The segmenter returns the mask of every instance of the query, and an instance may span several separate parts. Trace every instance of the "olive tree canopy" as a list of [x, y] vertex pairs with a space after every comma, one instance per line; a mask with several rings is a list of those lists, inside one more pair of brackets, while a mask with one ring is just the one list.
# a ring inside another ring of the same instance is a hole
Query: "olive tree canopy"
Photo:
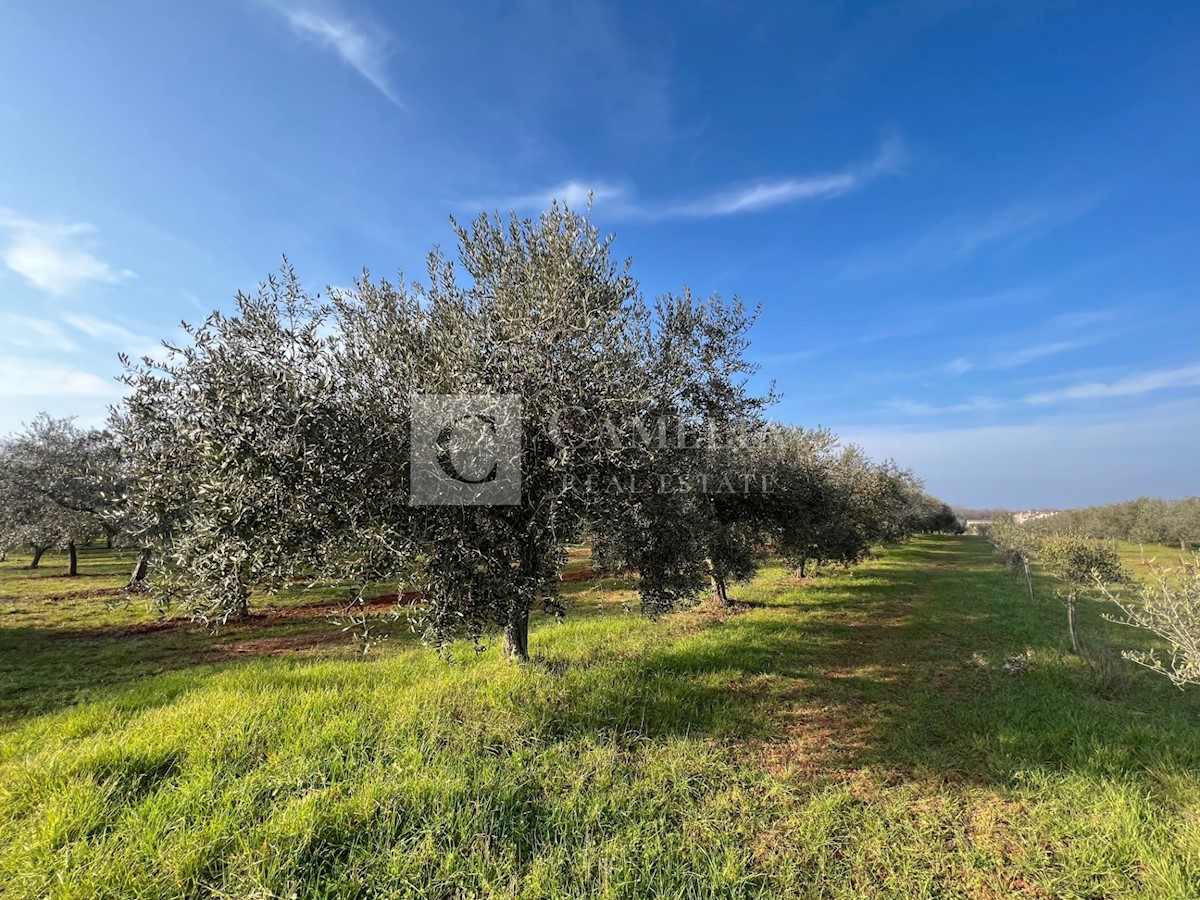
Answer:
[[[527, 656], [529, 612], [539, 604], [555, 611], [563, 546], [585, 531], [614, 532], [679, 511], [661, 484], [701, 468], [706, 457], [676, 432], [705, 432], [708, 425], [754, 424], [765, 401], [746, 392], [745, 333], [753, 319], [739, 303], [683, 296], [647, 303], [625, 263], [613, 259], [610, 244], [586, 218], [555, 205], [535, 221], [482, 216], [467, 227], [455, 226], [459, 244], [456, 262], [436, 250], [429, 256], [427, 284], [362, 278], [325, 301], [305, 293], [290, 267], [238, 301], [234, 316], [213, 315], [163, 360], [128, 364], [130, 394], [113, 419], [137, 486], [130, 508], [161, 556], [164, 592], [210, 620], [246, 613], [249, 589], [305, 576], [361, 582], [397, 580], [424, 593], [426, 634], [438, 643], [500, 624], [510, 656]], [[413, 493], [426, 417], [439, 414], [425, 399], [494, 398], [515, 402], [517, 495], [501, 503], [428, 502]], [[647, 589], [660, 605], [694, 586], [653, 573], [705, 570], [707, 546], [682, 539], [657, 548], [654, 566], [643, 560]]]

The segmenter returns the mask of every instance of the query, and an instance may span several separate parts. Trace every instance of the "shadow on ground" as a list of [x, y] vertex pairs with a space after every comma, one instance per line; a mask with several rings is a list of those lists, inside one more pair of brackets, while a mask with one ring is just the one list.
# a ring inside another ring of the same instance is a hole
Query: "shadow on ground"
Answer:
[[[1031, 604], [978, 537], [931, 537], [890, 551], [875, 563], [843, 575], [794, 581], [776, 569], [733, 595], [748, 607], [733, 615], [709, 609], [682, 614], [661, 625], [669, 634], [654, 640], [650, 627], [631, 616], [626, 644], [599, 630], [583, 661], [578, 647], [587, 644], [588, 618], [538, 627], [533, 639], [543, 675], [563, 681], [558, 706], [545, 712], [546, 736], [598, 733], [635, 741], [685, 734], [707, 736], [745, 746], [779, 776], [817, 781], [842, 779], [867, 769], [886, 779], [924, 779], [994, 783], [1034, 769], [1121, 775], [1149, 766], [1200, 768], [1197, 701], [1147, 674], [1130, 670], [1114, 696], [1099, 696], [1088, 664], [1063, 653], [1061, 607], [1052, 598]], [[14, 722], [87, 700], [113, 698], [154, 676], [166, 677], [160, 697], [144, 691], [145, 702], [159, 705], [203, 683], [209, 672], [273, 654], [308, 649], [349, 656], [355, 652], [343, 633], [326, 620], [295, 619], [208, 632], [197, 627], [129, 635], [73, 634], [36, 627], [0, 628], [0, 721]], [[1093, 609], [1083, 623], [1094, 642], [1111, 642], [1115, 634]], [[1027, 653], [1028, 664], [1016, 675], [1002, 671], [1003, 660]], [[399, 628], [391, 647], [411, 649], [415, 644]], [[603, 679], [584, 675], [598, 667], [606, 669]]]

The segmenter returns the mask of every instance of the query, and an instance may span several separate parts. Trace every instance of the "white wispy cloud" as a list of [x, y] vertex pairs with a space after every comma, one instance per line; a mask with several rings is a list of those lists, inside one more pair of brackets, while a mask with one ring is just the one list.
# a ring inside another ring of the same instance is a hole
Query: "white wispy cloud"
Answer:
[[1030, 345], [996, 353], [980, 363], [961, 357], [956, 358], [940, 367], [941, 373], [953, 376], [959, 376], [976, 369], [991, 370], [1016, 368], [1039, 360], [1094, 344], [1100, 341], [1099, 337], [1056, 341]]
[[1098, 198], [1087, 197], [1059, 203], [1020, 203], [976, 218], [958, 218], [945, 222], [910, 242], [872, 247], [856, 251], [841, 261], [839, 268], [843, 276], [853, 278], [889, 275], [898, 271], [937, 270], [965, 262], [987, 249], [1015, 245], [1029, 241], [1080, 218], [1096, 206]]
[[1008, 404], [1004, 401], [990, 396], [979, 396], [957, 403], [941, 405], [909, 400], [893, 400], [885, 405], [888, 409], [907, 416], [929, 416], [947, 414], [959, 414], [992, 411], [1004, 408]]
[[725, 216], [758, 211], [799, 201], [839, 196], [861, 186], [862, 179], [851, 173], [839, 173], [800, 179], [788, 179], [764, 182], [707, 196], [695, 201], [668, 207], [661, 215], [665, 218], [701, 218]]
[[1062, 388], [1009, 397], [977, 396], [958, 402], [934, 403], [906, 398], [892, 400], [882, 405], [884, 409], [910, 417], [930, 417], [944, 415], [958, 415], [982, 412], [1063, 406], [1073, 402], [1142, 396], [1164, 391], [1200, 387], [1200, 363], [1172, 368], [1131, 374], [1108, 381], [1095, 380], [1075, 383]]
[[1163, 369], [1133, 374], [1108, 382], [1095, 381], [1085, 382], [1054, 390], [1032, 394], [1025, 398], [1026, 403], [1039, 406], [1074, 400], [1088, 400], [1137, 396], [1164, 390], [1200, 386], [1200, 363], [1171, 369]]
[[822, 351], [818, 349], [807, 349], [780, 353], [762, 354], [753, 354], [752, 357], [755, 362], [766, 365], [774, 365], [798, 362], [812, 359], [820, 355]]
[[65, 332], [58, 323], [50, 320], [10, 313], [2, 313], [0, 317], [0, 342], [17, 348], [39, 350], [52, 350], [68, 353], [78, 350], [78, 346]]
[[493, 206], [521, 211], [543, 208], [556, 200], [573, 207], [585, 206], [590, 194], [597, 207], [616, 217], [647, 221], [714, 218], [753, 213], [800, 202], [832, 198], [860, 190], [880, 177], [898, 172], [902, 168], [907, 155], [902, 142], [895, 138], [885, 141], [871, 161], [839, 171], [800, 177], [764, 180], [722, 189], [690, 199], [654, 202], [639, 198], [633, 187], [607, 180], [570, 180], [551, 188], [505, 198], [498, 202], [468, 203], [463, 206], [474, 208]]
[[1088, 309], [1066, 312], [1055, 315], [1042, 324], [1041, 328], [1060, 328], [1065, 329], [1080, 328], [1111, 321], [1121, 315], [1122, 310], [1118, 308], [1105, 308], [1103, 309]]
[[483, 206], [497, 206], [518, 211], [524, 211], [547, 208], [552, 202], [557, 201], [575, 209], [581, 209], [587, 205], [590, 199], [597, 204], [615, 200], [618, 206], [624, 209], [631, 192], [625, 187], [600, 181], [586, 181], [570, 180], [548, 189], [510, 197], [497, 203], [463, 204], [473, 209]]
[[64, 313], [61, 318], [68, 325], [91, 338], [108, 344], [137, 358], [148, 356], [157, 357], [162, 355], [162, 342], [145, 334], [134, 331], [120, 324], [86, 315], [71, 313]]
[[1041, 343], [995, 354], [988, 362], [987, 367], [995, 369], [1015, 368], [1045, 358], [1098, 343], [1102, 338], [1096, 336], [1090, 337]]
[[140, 335], [121, 325], [92, 317], [76, 314], [64, 314], [62, 318], [66, 323], [88, 335], [95, 338], [115, 343], [136, 343], [148, 340], [144, 335]]
[[90, 283], [114, 284], [136, 276], [130, 269], [118, 269], [93, 254], [95, 227], [87, 223], [62, 223], [40, 222], [0, 208], [0, 232], [3, 238], [0, 259], [7, 268], [19, 275], [35, 288], [54, 295], [67, 295]]
[[931, 304], [921, 305], [918, 309], [928, 312], [932, 311], [941, 316], [949, 314], [973, 314], [990, 309], [1019, 309], [1029, 304], [1043, 300], [1052, 293], [1047, 285], [1029, 285], [1021, 287], [1003, 290], [985, 294], [979, 294]]
[[729, 190], [724, 190], [693, 201], [667, 207], [660, 216], [664, 218], [705, 218], [759, 211], [773, 207], [802, 201], [836, 197], [862, 188], [880, 176], [895, 173], [901, 169], [908, 156], [900, 139], [893, 138], [885, 141], [871, 162], [841, 171], [800, 178], [790, 178], [760, 182]]
[[345, 63], [354, 69], [386, 98], [398, 107], [405, 108], [390, 83], [387, 70], [391, 40], [390, 35], [381, 28], [354, 22], [339, 13], [312, 8], [281, 5], [276, 8], [284, 16], [295, 33], [318, 46], [332, 50]]
[[1094, 333], [1076, 337], [1066, 337], [1055, 340], [1033, 341], [1034, 336], [1077, 329], [1113, 319], [1117, 313], [1114, 309], [1084, 310], [1058, 314], [1044, 321], [1008, 336], [1009, 341], [1015, 343], [1015, 338], [1022, 338], [1027, 342], [1005, 350], [979, 354], [973, 359], [960, 356], [940, 366], [936, 371], [942, 374], [958, 376], [973, 370], [999, 370], [1016, 368], [1050, 357], [1102, 343], [1112, 337], [1113, 333]]
[[50, 397], [111, 398], [119, 395], [117, 382], [77, 368], [43, 360], [23, 358], [0, 359], [0, 397]]

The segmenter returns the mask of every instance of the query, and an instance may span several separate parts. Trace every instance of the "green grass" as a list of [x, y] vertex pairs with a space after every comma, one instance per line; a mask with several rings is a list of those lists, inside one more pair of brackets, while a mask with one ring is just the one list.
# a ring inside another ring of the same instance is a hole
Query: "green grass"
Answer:
[[[209, 633], [189, 627], [123, 634], [145, 609], [122, 606], [118, 623], [103, 599], [71, 601], [69, 623], [60, 605], [13, 587], [12, 568], [0, 572], [0, 896], [9, 897], [927, 897], [1195, 897], [1200, 895], [1200, 701], [1133, 668], [1118, 690], [1103, 689], [1089, 664], [1065, 652], [1065, 614], [1054, 600], [1031, 603], [978, 537], [929, 537], [887, 552], [846, 575], [794, 581], [776, 567], [733, 594], [745, 607], [735, 615], [708, 607], [651, 623], [626, 610], [633, 597], [609, 583], [570, 585], [577, 602], [565, 624], [541, 617], [530, 641], [538, 662], [521, 668], [459, 646], [448, 663], [415, 644], [399, 626], [378, 652], [357, 658], [322, 618], [297, 616]], [[1090, 603], [1080, 612], [1088, 647], [1127, 647], [1136, 634], [1105, 621]], [[1016, 675], [1002, 672], [1003, 661], [1029, 650], [1028, 665]]]
[[1155, 568], [1170, 568], [1177, 567], [1183, 562], [1188, 562], [1195, 557], [1195, 553], [1182, 551], [1178, 546], [1174, 547], [1160, 544], [1140, 544], [1122, 541], [1117, 543], [1117, 548], [1123, 564], [1135, 578], [1149, 574]]

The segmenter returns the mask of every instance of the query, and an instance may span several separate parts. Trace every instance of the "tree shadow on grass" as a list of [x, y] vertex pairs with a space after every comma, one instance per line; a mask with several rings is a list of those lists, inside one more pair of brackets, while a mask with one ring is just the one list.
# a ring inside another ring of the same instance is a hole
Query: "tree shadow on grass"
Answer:
[[[1054, 601], [1030, 603], [1019, 585], [991, 559], [990, 548], [979, 538], [929, 538], [893, 551], [880, 567], [860, 574], [781, 585], [747, 600], [758, 607], [614, 665], [608, 690], [592, 689], [574, 698], [559, 729], [632, 733], [651, 738], [684, 733], [747, 741], [761, 748], [773, 770], [810, 779], [837, 779], [868, 769], [888, 779], [943, 780], [998, 784], [1034, 770], [1080, 773], [1095, 777], [1145, 777], [1149, 767], [1182, 770], [1200, 768], [1200, 703], [1152, 675], [1129, 668], [1126, 692], [1115, 700], [1099, 696], [1088, 663], [1063, 651], [1059, 604]], [[1089, 615], [1096, 645], [1110, 638], [1096, 608]], [[1011, 675], [1003, 670], [1005, 659], [1025, 657], [1028, 663]]]
[[[561, 682], [554, 704], [540, 716], [548, 739], [600, 734], [638, 742], [682, 735], [700, 736], [760, 747], [774, 771], [831, 780], [867, 768], [895, 778], [948, 778], [993, 783], [1036, 768], [1110, 774], [1142, 772], [1148, 765], [1200, 768], [1196, 699], [1142, 673], [1131, 673], [1128, 692], [1116, 701], [1096, 697], [1086, 665], [1061, 653], [1060, 609], [1053, 603], [1030, 604], [1019, 585], [992, 561], [985, 541], [970, 538], [931, 538], [892, 551], [874, 567], [845, 575], [779, 583], [777, 577], [734, 593], [753, 609], [717, 620], [686, 613], [668, 639], [604, 646], [606, 632], [598, 631], [582, 665], [576, 643], [557, 649], [549, 631], [538, 628], [533, 636], [538, 673]], [[202, 629], [172, 630], [133, 637], [63, 638], [55, 629], [0, 628], [0, 724], [78, 703], [116, 697], [147, 677], [171, 675], [162, 691], [137, 691], [144, 704], [161, 705], [202, 684], [211, 672], [261, 657], [274, 646], [290, 651], [337, 631], [330, 623], [299, 620], [213, 634]], [[1002, 661], [1032, 648], [1032, 662], [1017, 675], [1004, 674]], [[253, 644], [240, 656], [227, 650], [238, 642]], [[410, 637], [391, 646], [416, 647]]]
[[[885, 581], [906, 587], [908, 596], [896, 596], [887, 584], [865, 585], [854, 593], [875, 603], [874, 623], [859, 632], [863, 639], [822, 660], [823, 675], [803, 681], [793, 705], [794, 722], [785, 730], [784, 741], [796, 741], [801, 754], [809, 748], [795, 736], [808, 717], [835, 721], [844, 728], [842, 746], [822, 760], [835, 771], [870, 767], [902, 777], [965, 779], [984, 783], [1009, 782], [1015, 775], [1036, 770], [1077, 773], [1096, 777], [1145, 776], [1148, 766], [1193, 770], [1200, 762], [1200, 704], [1164, 681], [1128, 666], [1126, 692], [1118, 700], [1100, 697], [1088, 662], [1064, 652], [1062, 607], [1052, 599], [1030, 603], [1019, 585], [992, 559], [988, 545], [979, 538], [933, 538], [895, 553]], [[1096, 650], [1121, 637], [1101, 619], [1101, 606], [1089, 605], [1084, 626]], [[1026, 660], [1005, 672], [1006, 659]], [[931, 571], [930, 558], [947, 563]], [[1050, 597], [1049, 585], [1041, 585], [1041, 595]]]
[[[185, 619], [146, 620], [79, 627], [42, 624], [10, 624], [0, 628], [0, 727], [18, 724], [23, 720], [79, 704], [114, 698], [134, 686], [160, 675], [187, 675], [186, 679], [172, 678], [170, 683], [199, 685], [214, 672], [268, 657], [286, 656], [298, 660], [353, 659], [364, 647], [350, 631], [349, 609], [326, 598], [309, 602], [260, 607], [245, 622], [229, 623], [214, 630]], [[391, 599], [370, 604], [371, 640], [393, 650], [413, 651], [422, 646], [404, 618], [390, 615], [400, 608]], [[173, 686], [164, 697], [164, 704], [179, 695]], [[587, 619], [596, 612], [584, 607], [578, 619]], [[585, 584], [571, 584], [572, 592], [584, 592]], [[616, 589], [601, 581], [598, 585], [606, 593]], [[43, 598], [24, 603], [47, 603]]]
[[[141, 692], [147, 708], [172, 702], [186, 686], [199, 687], [214, 671], [240, 666], [258, 659], [284, 655], [301, 659], [311, 650], [319, 660], [334, 657], [353, 658], [361, 649], [337, 622], [327, 619], [319, 608], [312, 616], [289, 615], [275, 619], [254, 616], [249, 621], [212, 630], [201, 625], [176, 621], [163, 623], [145, 622], [130, 626], [106, 626], [84, 631], [32, 626], [0, 628], [0, 726], [19, 724], [21, 720], [80, 704], [120, 698], [123, 693], [158, 676], [170, 675], [160, 699], [154, 691]], [[396, 625], [383, 631], [376, 625], [376, 639], [386, 633], [390, 645], [416, 646], [405, 628]]]

